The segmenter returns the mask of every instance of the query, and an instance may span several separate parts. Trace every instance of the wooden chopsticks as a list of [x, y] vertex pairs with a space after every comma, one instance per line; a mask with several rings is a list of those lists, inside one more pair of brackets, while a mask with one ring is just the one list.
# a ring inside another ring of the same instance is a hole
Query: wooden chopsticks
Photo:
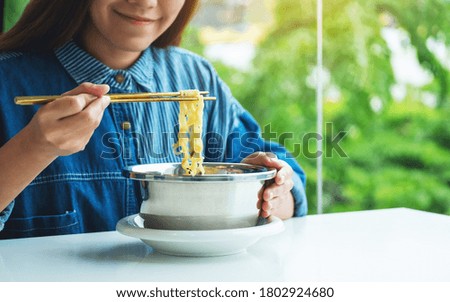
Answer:
[[[107, 94], [111, 99], [111, 103], [143, 102], [156, 102], [179, 101], [195, 101], [198, 99], [194, 97], [189, 97], [181, 96], [181, 92], [162, 92], [160, 93], [139, 93], [117, 94]], [[20, 105], [32, 105], [45, 104], [53, 101], [56, 99], [62, 97], [59, 95], [51, 95], [49, 96], [21, 96], [15, 98], [15, 104]], [[204, 97], [204, 101], [216, 100], [216, 97]], [[210, 92], [206, 91], [200, 91], [200, 95], [206, 95]]]

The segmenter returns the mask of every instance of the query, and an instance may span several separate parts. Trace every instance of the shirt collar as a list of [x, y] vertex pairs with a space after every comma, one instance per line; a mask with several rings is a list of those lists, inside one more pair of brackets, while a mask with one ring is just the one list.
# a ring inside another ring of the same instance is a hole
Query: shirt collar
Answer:
[[[118, 89], [125, 90], [133, 90], [131, 86], [141, 85], [145, 89], [151, 91], [153, 79], [153, 60], [150, 48], [145, 49], [140, 57], [129, 69], [123, 70], [115, 70], [107, 66], [92, 56], [80, 47], [72, 40], [61, 47], [55, 50], [56, 56], [65, 69], [78, 84], [85, 82], [100, 84], [106, 83], [111, 85]], [[127, 80], [121, 83], [117, 83], [112, 79], [119, 73], [123, 74]]]

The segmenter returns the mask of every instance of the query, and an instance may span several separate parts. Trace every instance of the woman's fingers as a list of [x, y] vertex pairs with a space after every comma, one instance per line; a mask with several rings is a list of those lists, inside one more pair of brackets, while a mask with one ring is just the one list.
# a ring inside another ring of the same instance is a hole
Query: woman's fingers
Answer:
[[88, 128], [97, 127], [101, 121], [104, 111], [110, 102], [109, 97], [105, 96], [100, 98], [97, 98], [86, 106], [84, 109], [77, 113], [61, 119], [59, 120], [59, 124], [63, 125], [66, 127], [74, 129], [83, 129]]
[[56, 155], [68, 155], [83, 150], [90, 139], [93, 133], [100, 123], [105, 109], [110, 104], [110, 97], [103, 95], [110, 90], [107, 85], [97, 85], [85, 83], [66, 93], [60, 98], [42, 107], [37, 113], [30, 124], [36, 134], [36, 143], [49, 152]]
[[102, 84], [96, 84], [85, 82], [73, 89], [61, 95], [65, 96], [69, 95], [90, 94], [99, 97], [103, 96], [104, 95], [109, 92], [110, 88], [108, 85]]
[[255, 152], [242, 160], [243, 163], [251, 164], [255, 165], [259, 165], [268, 167], [277, 168], [278, 166], [276, 162], [277, 157], [276, 156], [276, 155], [270, 152]]
[[57, 124], [60, 129], [67, 129], [63, 135], [59, 137], [59, 143], [56, 144], [63, 153], [72, 153], [84, 150], [92, 135], [95, 130], [101, 122], [103, 116], [104, 110], [109, 103], [109, 97], [103, 97], [97, 99], [91, 103], [84, 109], [80, 112], [76, 114], [63, 119], [59, 120]]
[[278, 200], [276, 198], [270, 201], [260, 201], [260, 206], [259, 208], [260, 212], [260, 216], [263, 216], [261, 217], [266, 218], [270, 216], [274, 209], [276, 209]]
[[288, 199], [291, 195], [291, 189], [293, 188], [294, 184], [291, 178], [289, 178], [282, 184], [273, 183], [266, 187], [261, 189], [258, 194], [258, 198], [257, 207], [260, 211], [260, 216], [266, 218], [279, 209], [282, 202]]
[[84, 83], [72, 90], [63, 94], [62, 97], [46, 105], [42, 108], [47, 118], [54, 119], [58, 119], [70, 116], [78, 113], [85, 109], [88, 105], [97, 99], [103, 97], [109, 90], [109, 85], [98, 85], [90, 83]]
[[268, 201], [269, 201], [277, 197], [283, 196], [284, 195], [290, 192], [294, 185], [292, 179], [287, 179], [284, 183], [280, 185], [281, 184], [274, 183], [269, 186], [265, 188], [262, 198], [263, 200]]
[[276, 159], [277, 160], [273, 160], [274, 164], [274, 167], [276, 164], [278, 170], [274, 180], [276, 184], [282, 185], [286, 180], [291, 179], [293, 175], [293, 171], [291, 167], [284, 161]]
[[44, 113], [48, 119], [57, 119], [55, 120], [66, 118], [79, 113], [85, 109], [89, 104], [98, 99], [98, 97], [93, 95], [87, 94], [79, 94], [81, 95], [69, 96], [64, 96], [46, 105], [43, 109]]
[[293, 170], [286, 161], [280, 160], [273, 153], [257, 152], [243, 159], [244, 164], [245, 163], [264, 166], [270, 168], [275, 168], [277, 173], [271, 183], [266, 183], [258, 193], [258, 198], [257, 207], [260, 211], [260, 216], [266, 218], [272, 214], [279, 215], [286, 218], [292, 216], [294, 204], [293, 197], [291, 193], [294, 183], [292, 178], [294, 174]]

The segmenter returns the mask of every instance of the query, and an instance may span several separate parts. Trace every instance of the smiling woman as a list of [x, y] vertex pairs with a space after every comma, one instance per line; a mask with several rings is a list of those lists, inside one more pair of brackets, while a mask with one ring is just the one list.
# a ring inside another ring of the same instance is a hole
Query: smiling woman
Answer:
[[185, 4], [185, 0], [161, 1], [128, 1], [139, 3], [139, 5], [129, 5], [128, 2], [120, 0], [97, 0], [92, 2], [89, 20], [81, 32], [82, 42], [93, 56], [102, 61], [113, 68], [121, 69], [129, 67], [139, 56], [141, 52], [145, 49], [167, 30], [174, 21]]
[[[263, 218], [273, 214], [283, 218], [305, 215], [307, 210], [304, 187], [305, 177], [303, 171], [282, 146], [262, 139], [259, 127], [253, 118], [237, 101], [209, 63], [197, 55], [178, 47], [182, 33], [196, 9], [199, 0], [179, 0], [167, 1], [145, 0], [32, 0], [19, 21], [11, 30], [0, 36], [0, 166], [0, 231], [0, 238], [11, 238], [113, 230], [120, 218], [138, 213], [143, 196], [138, 187], [121, 175], [126, 166], [166, 162], [179, 163], [183, 160], [171, 151], [180, 127], [178, 117], [181, 105], [177, 102], [135, 102], [110, 104], [108, 92], [119, 93], [156, 92], [193, 90], [207, 91], [218, 100], [204, 104], [203, 117], [198, 120], [204, 136], [197, 138], [193, 148], [203, 145], [205, 162], [244, 162], [277, 169], [273, 184], [266, 184], [252, 203]], [[23, 95], [61, 95], [57, 99], [45, 105], [16, 107], [14, 97]], [[139, 138], [151, 135], [149, 143]], [[156, 155], [148, 150], [163, 150]], [[276, 157], [270, 157], [266, 152], [276, 153]], [[219, 146], [213, 138], [221, 138]], [[115, 150], [112, 154], [104, 150]]]
[[[21, 18], [13, 28], [0, 37], [0, 51], [15, 50], [33, 51], [50, 50], [62, 45], [69, 40], [78, 37], [83, 29], [85, 24], [89, 23], [89, 9], [91, 2], [94, 7], [96, 3], [105, 2], [110, 3], [119, 2], [143, 2], [141, 1], [136, 1], [84, 0], [67, 0], [63, 1], [45, 0], [32, 0], [26, 8]], [[178, 0], [174, 1], [162, 1], [169, 3], [176, 3], [182, 6], [181, 10], [167, 30], [155, 39], [152, 45], [159, 47], [165, 47], [169, 45], [179, 45], [181, 41], [182, 32], [196, 11], [198, 6], [199, 0]], [[33, 24], [33, 28], [28, 27], [31, 22]], [[58, 14], [53, 14], [56, 10]]]

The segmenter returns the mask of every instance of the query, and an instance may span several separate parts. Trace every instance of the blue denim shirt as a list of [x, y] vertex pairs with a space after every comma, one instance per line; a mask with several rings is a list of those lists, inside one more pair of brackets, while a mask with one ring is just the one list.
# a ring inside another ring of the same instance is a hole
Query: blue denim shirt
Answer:
[[[305, 192], [305, 176], [301, 168], [282, 146], [262, 140], [259, 127], [252, 116], [239, 104], [208, 62], [199, 56], [177, 47], [163, 49], [151, 47], [145, 50], [137, 62], [127, 70], [113, 70], [88, 54], [74, 42], [70, 41], [62, 47], [50, 53], [0, 53], [0, 145], [4, 144], [29, 123], [39, 106], [19, 106], [14, 104], [14, 96], [39, 95], [57, 95], [72, 89], [83, 82], [102, 83], [110, 85], [112, 93], [175, 91], [190, 89], [206, 90], [218, 100], [205, 103], [203, 127], [206, 161], [240, 162], [243, 158], [256, 151], [270, 151], [288, 162], [295, 171], [294, 182], [295, 216], [305, 215], [307, 211]], [[59, 157], [31, 182], [0, 215], [0, 238], [12, 238], [113, 230], [119, 218], [139, 212], [141, 199], [136, 183], [123, 177], [121, 173], [123, 167], [137, 164], [182, 161], [172, 151], [172, 144], [176, 141], [179, 106], [176, 102], [158, 103], [135, 103], [111, 104], [106, 110], [101, 123], [94, 133], [84, 151], [68, 156]]]

